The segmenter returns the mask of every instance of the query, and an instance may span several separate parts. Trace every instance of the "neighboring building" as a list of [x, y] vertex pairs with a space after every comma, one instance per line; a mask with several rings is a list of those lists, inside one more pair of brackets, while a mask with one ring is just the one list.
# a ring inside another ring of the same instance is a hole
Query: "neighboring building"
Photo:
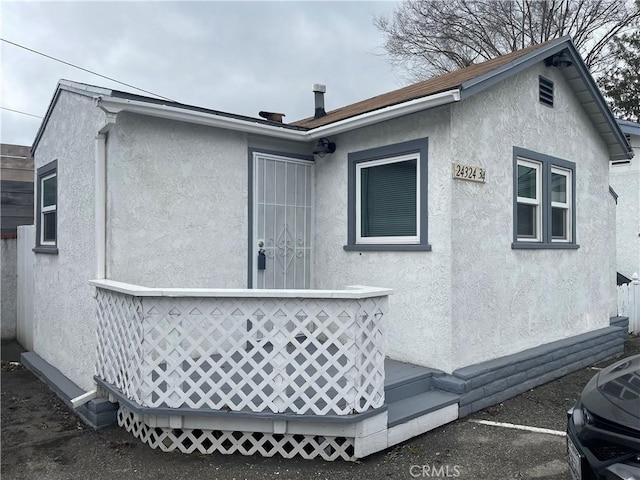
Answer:
[[[354, 458], [372, 453], [596, 361], [622, 353], [625, 329], [609, 323], [615, 314], [615, 269], [611, 259], [614, 199], [609, 190], [608, 161], [631, 158], [631, 150], [569, 37], [561, 38], [325, 113], [323, 86], [315, 86], [315, 116], [288, 125], [276, 121], [280, 116], [264, 112], [261, 120], [61, 80], [33, 146], [37, 172], [34, 317], [34, 350], [24, 362], [54, 385], [61, 373], [81, 387], [120, 402], [118, 423], [155, 448], [171, 449]], [[97, 423], [112, 415], [105, 402], [90, 401], [84, 414]], [[345, 290], [344, 285], [372, 285]]]
[[637, 156], [633, 158], [610, 161], [610, 183], [618, 196], [616, 212], [617, 225], [616, 234], [617, 272], [630, 280], [634, 273], [640, 273], [640, 158], [637, 154], [640, 150], [640, 123], [618, 119], [618, 123]]
[[33, 159], [30, 154], [30, 147], [17, 145], [0, 144], [0, 243], [2, 296], [1, 303], [1, 339], [16, 339], [16, 328], [17, 308], [16, 301], [17, 289], [17, 225], [33, 225], [34, 196], [33, 179]]

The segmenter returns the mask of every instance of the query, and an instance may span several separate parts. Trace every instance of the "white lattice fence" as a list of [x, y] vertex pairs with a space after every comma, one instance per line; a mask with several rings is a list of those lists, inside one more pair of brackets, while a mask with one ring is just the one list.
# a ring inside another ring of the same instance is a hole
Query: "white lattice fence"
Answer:
[[98, 288], [97, 296], [99, 325], [98, 376], [113, 384], [129, 398], [144, 407], [200, 408], [221, 410], [325, 415], [329, 414], [342, 415], [361, 412], [382, 406], [384, 399], [384, 355], [381, 322], [386, 306], [386, 296], [363, 298], [256, 298], [176, 297], [160, 296], [138, 297]]
[[141, 387], [143, 383], [143, 375], [142, 370], [144, 361], [143, 344], [143, 329], [142, 298], [101, 289], [97, 289], [96, 293], [98, 328], [97, 357], [96, 375], [106, 381], [117, 386], [128, 398], [142, 405]]
[[329, 461], [339, 459], [354, 460], [354, 439], [349, 437], [322, 436], [317, 435], [279, 434], [271, 433], [198, 429], [179, 429], [151, 427], [144, 423], [138, 415], [121, 406], [118, 411], [118, 424], [143, 442], [152, 447], [167, 451], [179, 451], [183, 453], [193, 453], [210, 454], [215, 452], [225, 454], [239, 453], [243, 455], [252, 455], [257, 454], [267, 457], [279, 455], [289, 459], [299, 455], [307, 459], [320, 457]]
[[618, 293], [618, 315], [629, 317], [629, 333], [640, 334], [640, 282], [638, 279], [638, 274], [634, 273], [632, 282], [628, 284], [624, 284], [617, 287]]

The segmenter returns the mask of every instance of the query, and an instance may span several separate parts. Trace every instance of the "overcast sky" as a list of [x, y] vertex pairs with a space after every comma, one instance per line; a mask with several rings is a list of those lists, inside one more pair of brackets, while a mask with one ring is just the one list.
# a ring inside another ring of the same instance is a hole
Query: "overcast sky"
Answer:
[[[183, 103], [257, 117], [260, 110], [283, 112], [288, 123], [313, 114], [312, 83], [327, 84], [325, 100], [328, 111], [402, 86], [402, 77], [392, 69], [384, 55], [382, 34], [373, 26], [373, 15], [390, 14], [396, 4], [391, 2], [237, 2], [4, 2], [0, 3], [1, 37], [10, 41]], [[1, 106], [40, 116], [44, 115], [57, 83], [62, 78], [142, 94], [138, 91], [1, 42]], [[1, 109], [1, 142], [30, 145], [42, 120]]]

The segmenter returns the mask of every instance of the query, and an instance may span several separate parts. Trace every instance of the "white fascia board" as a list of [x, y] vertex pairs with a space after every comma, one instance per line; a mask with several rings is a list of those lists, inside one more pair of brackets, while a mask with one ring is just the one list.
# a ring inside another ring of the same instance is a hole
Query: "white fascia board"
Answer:
[[326, 125], [318, 127], [308, 131], [308, 138], [315, 139], [341, 133], [413, 113], [420, 111], [455, 102], [460, 100], [460, 89], [454, 89], [390, 106], [380, 109], [365, 113]]
[[107, 113], [117, 114], [123, 111], [144, 115], [222, 128], [292, 140], [306, 140], [305, 136], [306, 132], [269, 125], [203, 112], [171, 106], [149, 103], [141, 101], [111, 97], [98, 97], [97, 106]]
[[345, 132], [420, 111], [450, 103], [460, 101], [460, 89], [454, 89], [394, 105], [370, 112], [365, 113], [306, 131], [296, 130], [213, 114], [164, 105], [154, 104], [133, 100], [110, 97], [98, 97], [96, 102], [98, 107], [107, 113], [116, 114], [122, 111], [221, 128], [285, 139], [306, 142], [320, 138]]
[[111, 95], [112, 91], [111, 89], [95, 86], [88, 85], [63, 79], [59, 81], [58, 85], [60, 89], [86, 96], [93, 97], [100, 95]]

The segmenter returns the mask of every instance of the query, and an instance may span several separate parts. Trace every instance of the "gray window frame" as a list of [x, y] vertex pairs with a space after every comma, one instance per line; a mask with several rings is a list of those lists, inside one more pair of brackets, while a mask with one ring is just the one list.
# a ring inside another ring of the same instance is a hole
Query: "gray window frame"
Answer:
[[[348, 221], [347, 244], [343, 248], [347, 251], [431, 251], [431, 246], [428, 242], [428, 227], [427, 216], [428, 206], [427, 202], [428, 196], [428, 137], [350, 153], [348, 155]], [[398, 243], [373, 243], [361, 244], [357, 243], [356, 206], [356, 172], [358, 164], [379, 160], [383, 160], [410, 154], [419, 153], [419, 175], [420, 197], [418, 201], [420, 205], [420, 218], [419, 243], [412, 244]]]
[[[59, 204], [58, 172], [57, 159], [37, 169], [36, 184], [36, 240], [33, 252], [37, 253], [52, 254], [58, 254], [58, 240], [59, 230], [58, 232]], [[56, 237], [53, 245], [41, 243], [42, 215], [42, 179], [55, 174], [56, 178]]]
[[[513, 147], [513, 238], [512, 249], [578, 249], [576, 223], [576, 164], [572, 162], [518, 147]], [[540, 241], [524, 241], [518, 239], [517, 230], [518, 219], [517, 215], [518, 177], [518, 158], [535, 162], [540, 164], [542, 191], [540, 202], [540, 209], [542, 230]], [[551, 204], [551, 170], [555, 167], [571, 171], [571, 241], [552, 241]]]

